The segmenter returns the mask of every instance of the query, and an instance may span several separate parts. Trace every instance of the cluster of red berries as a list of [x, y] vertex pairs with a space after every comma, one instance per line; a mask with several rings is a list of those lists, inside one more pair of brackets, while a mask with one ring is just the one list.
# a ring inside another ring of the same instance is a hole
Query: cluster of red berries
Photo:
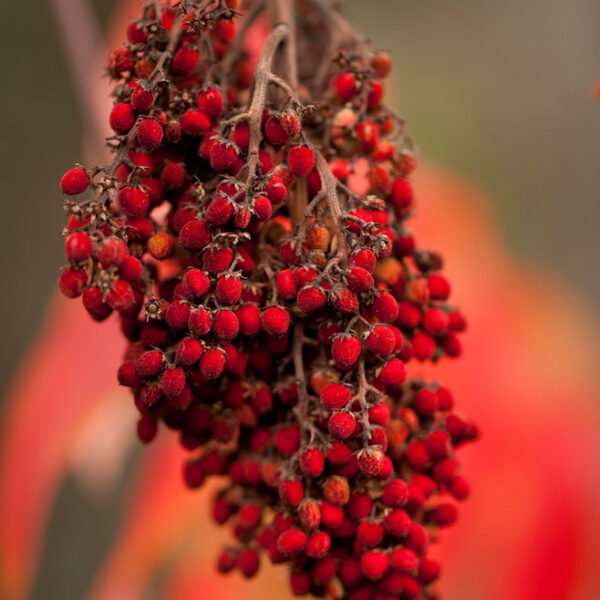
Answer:
[[[447, 301], [451, 291], [438, 254], [417, 248], [405, 224], [413, 209], [413, 194], [409, 177], [416, 161], [402, 122], [382, 103], [383, 81], [391, 67], [388, 55], [370, 52], [327, 2], [311, 0], [312, 10], [277, 11], [284, 0], [269, 0], [277, 21], [287, 15], [293, 22], [275, 24], [257, 63], [242, 50], [244, 34], [254, 30], [249, 20], [237, 30], [235, 0], [185, 1], [167, 9], [149, 1], [141, 17], [127, 28], [127, 43], [109, 55], [109, 73], [115, 81], [115, 103], [110, 115], [115, 157], [110, 166], [70, 169], [60, 182], [66, 196], [92, 192], [90, 200], [67, 200], [66, 255], [69, 263], [60, 276], [60, 290], [70, 298], [81, 297], [86, 310], [99, 322], [116, 312], [129, 345], [117, 378], [131, 389], [139, 412], [138, 434], [143, 443], [154, 439], [160, 423], [177, 432], [182, 445], [193, 454], [183, 470], [187, 486], [197, 488], [212, 474], [228, 480], [213, 504], [215, 521], [232, 523], [236, 543], [224, 550], [217, 564], [222, 573], [237, 569], [249, 578], [258, 571], [262, 553], [274, 563], [290, 563], [293, 594], [369, 600], [432, 598], [440, 567], [427, 553], [436, 529], [454, 523], [457, 511], [450, 499], [463, 500], [470, 493], [454, 451], [477, 436], [477, 428], [454, 412], [452, 393], [439, 384], [406, 379], [406, 363], [459, 356], [464, 319]], [[295, 40], [316, 58], [299, 68]], [[249, 19], [258, 17], [265, 3], [257, 1]], [[331, 56], [332, 39], [340, 45]]]

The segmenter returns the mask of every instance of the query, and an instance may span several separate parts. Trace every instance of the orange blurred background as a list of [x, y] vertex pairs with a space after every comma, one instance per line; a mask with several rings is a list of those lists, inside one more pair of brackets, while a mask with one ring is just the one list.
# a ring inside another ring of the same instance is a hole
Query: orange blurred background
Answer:
[[[465, 0], [458, 5], [436, 0], [417, 3], [347, 0], [347, 12], [352, 21], [394, 56], [395, 66], [388, 93], [404, 115], [425, 159], [417, 180], [419, 204], [414, 228], [424, 244], [444, 252], [456, 297], [470, 320], [463, 361], [442, 366], [440, 378], [452, 385], [463, 411], [481, 424], [483, 441], [463, 454], [475, 495], [462, 509], [460, 524], [444, 534], [444, 589], [447, 600], [593, 600], [600, 597], [600, 539], [600, 400], [597, 390], [600, 237], [596, 225], [600, 216], [600, 106], [590, 95], [600, 61], [600, 5], [586, 0], [485, 3]], [[210, 572], [219, 535], [208, 525], [206, 500], [184, 491], [179, 482], [179, 457], [173, 438], [142, 452], [133, 439], [134, 408], [114, 382], [119, 340], [114, 328], [92, 325], [76, 303], [50, 302], [62, 256], [62, 216], [57, 176], [85, 153], [81, 141], [92, 123], [83, 109], [56, 15], [56, 1], [39, 2], [33, 15], [27, 4], [4, 3], [0, 25], [3, 138], [0, 165], [6, 187], [2, 208], [3, 335], [0, 380], [5, 391], [0, 452], [0, 556], [2, 571], [0, 597], [47, 599], [80, 598], [195, 598], [201, 594], [220, 599], [288, 598], [283, 574], [262, 575], [258, 584], [218, 578]], [[71, 10], [90, 16], [102, 36], [117, 2], [68, 0]]]

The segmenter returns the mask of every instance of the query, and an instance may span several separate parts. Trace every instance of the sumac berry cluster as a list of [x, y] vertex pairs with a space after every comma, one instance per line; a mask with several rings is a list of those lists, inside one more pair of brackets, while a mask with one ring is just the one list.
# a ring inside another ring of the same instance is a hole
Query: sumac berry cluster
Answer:
[[[407, 364], [459, 356], [465, 320], [448, 302], [450, 290], [439, 254], [419, 248], [404, 223], [414, 208], [410, 174], [416, 162], [402, 121], [382, 103], [383, 81], [391, 68], [388, 55], [371, 51], [325, 0], [306, 0], [301, 11], [292, 0], [251, 1], [244, 25], [237, 24], [237, 1], [185, 1], [168, 8], [151, 1], [127, 30], [127, 43], [110, 53], [108, 70], [115, 83], [115, 102], [109, 118], [114, 161], [105, 167], [73, 167], [60, 180], [69, 219], [64, 234], [68, 265], [60, 276], [60, 289], [69, 298], [81, 297], [88, 314], [100, 322], [115, 312], [129, 345], [117, 377], [121, 384], [131, 388], [139, 415], [138, 434], [143, 443], [153, 440], [160, 426], [174, 431], [191, 456], [183, 471], [187, 486], [195, 489], [215, 474], [227, 480], [214, 502], [214, 520], [231, 523], [235, 541], [217, 560], [222, 573], [237, 569], [249, 578], [258, 571], [262, 555], [274, 563], [289, 563], [292, 593], [351, 599], [432, 598], [440, 566], [427, 555], [435, 530], [456, 521], [456, 504], [470, 493], [455, 456], [459, 446], [477, 437], [477, 428], [455, 412], [451, 392], [438, 383], [407, 378]], [[259, 59], [241, 49], [248, 34], [266, 37]], [[274, 24], [267, 36], [258, 17], [268, 4]], [[310, 60], [298, 60], [299, 47]]]

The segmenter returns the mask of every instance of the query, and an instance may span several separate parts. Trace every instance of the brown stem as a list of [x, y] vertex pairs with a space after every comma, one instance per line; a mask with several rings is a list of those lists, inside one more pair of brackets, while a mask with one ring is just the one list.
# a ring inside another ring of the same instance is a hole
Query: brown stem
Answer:
[[289, 30], [289, 34], [284, 47], [285, 71], [291, 88], [295, 91], [298, 89], [298, 63], [296, 34], [295, 11], [294, 0], [269, 0], [273, 24], [275, 25], [282, 23], [288, 26]]
[[289, 34], [289, 27], [284, 24], [279, 24], [273, 29], [264, 46], [257, 64], [252, 99], [248, 111], [236, 117], [236, 121], [247, 119], [249, 124], [250, 132], [250, 139], [248, 153], [248, 161], [246, 165], [246, 182], [248, 186], [256, 176], [256, 169], [258, 164], [260, 144], [262, 140], [262, 117], [266, 103], [268, 90], [271, 79], [271, 67], [277, 49], [286, 39]]
[[336, 237], [338, 248], [338, 256], [344, 258], [348, 255], [348, 248], [345, 234], [342, 227], [343, 213], [337, 192], [337, 180], [332, 173], [326, 160], [321, 152], [317, 149], [313, 149], [315, 156], [315, 166], [320, 177], [322, 186], [322, 192], [326, 199], [331, 212], [333, 223], [334, 233]]

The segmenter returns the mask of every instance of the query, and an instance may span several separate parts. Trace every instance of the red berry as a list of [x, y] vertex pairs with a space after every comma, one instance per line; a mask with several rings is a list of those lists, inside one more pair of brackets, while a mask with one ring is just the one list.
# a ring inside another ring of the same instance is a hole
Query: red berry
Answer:
[[163, 128], [156, 120], [147, 118], [142, 120], [137, 127], [137, 139], [142, 147], [148, 150], [153, 150], [157, 148], [161, 145], [164, 135]]
[[114, 265], [119, 267], [130, 253], [126, 242], [117, 238], [107, 238], [96, 252], [96, 256], [104, 269]]
[[240, 333], [247, 336], [254, 336], [258, 334], [261, 329], [260, 310], [256, 304], [247, 304], [236, 309], [236, 314], [238, 317], [240, 328]]
[[[160, 174], [160, 183], [167, 190], [179, 190], [184, 186], [186, 179], [186, 170], [182, 164], [174, 162], [168, 162], [163, 168]], [[162, 189], [158, 200], [159, 202], [162, 198]]]
[[223, 97], [220, 91], [214, 88], [208, 88], [200, 93], [198, 97], [198, 106], [213, 122], [220, 116], [223, 111], [224, 105]]
[[212, 248], [205, 251], [202, 256], [202, 263], [205, 270], [212, 274], [217, 274], [226, 271], [230, 266], [233, 260], [233, 251], [229, 248]]
[[114, 309], [120, 311], [124, 311], [134, 306], [135, 302], [135, 297], [133, 289], [129, 283], [121, 279], [117, 279], [112, 285], [106, 297], [108, 304]]
[[218, 279], [215, 291], [217, 299], [222, 305], [230, 306], [238, 303], [240, 299], [242, 291], [242, 282], [240, 277], [233, 275], [224, 275]]
[[305, 286], [298, 292], [297, 301], [299, 307], [307, 314], [314, 312], [325, 306], [327, 299], [324, 292], [320, 288], [312, 286]]
[[200, 53], [198, 49], [191, 46], [181, 46], [175, 53], [171, 62], [171, 71], [176, 75], [186, 75], [190, 73], [195, 69], [200, 57]]
[[307, 542], [307, 537], [305, 533], [299, 529], [295, 528], [290, 528], [282, 533], [277, 540], [277, 547], [283, 554], [293, 556], [303, 551]]
[[187, 329], [189, 320], [190, 310], [190, 305], [186, 302], [180, 300], [176, 300], [170, 304], [170, 305], [166, 312], [165, 319], [170, 328], [177, 330]]
[[404, 506], [407, 504], [409, 497], [409, 492], [408, 485], [403, 481], [399, 479], [396, 479], [389, 482], [384, 489], [382, 499], [385, 506], [392, 508], [396, 508]]
[[254, 212], [257, 218], [261, 221], [267, 220], [271, 217], [272, 213], [272, 206], [271, 202], [267, 196], [262, 195], [258, 195], [253, 199], [252, 206]]
[[90, 178], [87, 172], [81, 167], [76, 167], [66, 172], [61, 178], [60, 185], [63, 193], [67, 195], [76, 195], [80, 194], [86, 190], [90, 183]]
[[394, 351], [396, 344], [396, 338], [391, 327], [384, 325], [376, 325], [370, 332], [365, 341], [365, 346], [368, 351], [381, 356], [387, 356]]
[[189, 317], [188, 326], [192, 334], [198, 337], [202, 337], [208, 334], [212, 327], [212, 318], [211, 313], [206, 309], [201, 307], [191, 311]]
[[390, 554], [390, 561], [392, 568], [401, 572], [409, 574], [415, 573], [419, 564], [419, 558], [415, 552], [407, 548], [398, 547]]
[[275, 336], [282, 336], [288, 331], [290, 323], [290, 314], [284, 309], [277, 306], [272, 306], [263, 311], [261, 315], [261, 322], [264, 329], [268, 334]]
[[171, 368], [164, 371], [161, 380], [161, 387], [164, 394], [170, 398], [174, 398], [180, 395], [183, 391], [186, 384], [186, 379], [184, 371], [180, 368], [177, 367]]
[[377, 259], [374, 252], [368, 249], [362, 249], [353, 253], [350, 258], [351, 263], [371, 273], [375, 270]]
[[382, 450], [377, 447], [370, 447], [360, 451], [358, 454], [358, 464], [362, 473], [372, 477], [379, 475], [383, 467], [384, 457], [385, 456]]
[[122, 47], [114, 50], [110, 53], [108, 61], [110, 70], [116, 75], [120, 75], [126, 71], [130, 71], [134, 68], [135, 64], [134, 58], [131, 52], [126, 47]]
[[147, 112], [153, 105], [154, 103], [154, 96], [152, 91], [139, 87], [132, 92], [130, 100], [132, 109], [136, 112], [141, 113]]
[[412, 206], [413, 198], [413, 193], [412, 188], [406, 179], [396, 179], [392, 186], [392, 190], [390, 194], [390, 201], [394, 207], [404, 212]]
[[287, 156], [290, 172], [299, 176], [307, 176], [312, 170], [315, 163], [315, 158], [312, 149], [304, 145], [302, 146], [296, 146], [290, 149]]
[[347, 102], [353, 98], [358, 92], [358, 85], [355, 76], [349, 72], [344, 72], [335, 81], [335, 89], [337, 97], [343, 102]]
[[143, 216], [147, 213], [149, 206], [149, 194], [140, 187], [124, 186], [119, 192], [118, 198], [121, 208], [126, 215], [132, 217], [139, 217]]
[[337, 383], [330, 383], [321, 391], [320, 399], [326, 409], [331, 410], [335, 410], [345, 408], [350, 401], [351, 397], [351, 392], [345, 385]]
[[158, 350], [149, 350], [140, 355], [137, 359], [135, 365], [136, 374], [143, 379], [154, 377], [162, 371], [164, 363], [164, 357], [162, 352]]
[[254, 550], [246, 549], [239, 553], [237, 564], [242, 574], [247, 578], [251, 578], [258, 572], [260, 565], [260, 561], [258, 553]]
[[317, 448], [308, 448], [300, 455], [300, 468], [304, 474], [310, 477], [317, 477], [322, 474], [325, 465], [323, 453]]
[[[322, 531], [318, 531], [311, 534], [306, 543], [306, 555], [311, 558], [316, 559], [321, 559], [326, 556], [330, 549], [331, 545], [331, 536], [327, 533]], [[335, 561], [333, 561], [333, 567], [334, 571], [329, 578], [330, 579], [335, 575]], [[322, 580], [324, 574], [317, 578]], [[315, 569], [319, 563], [313, 568]]]
[[349, 412], [335, 412], [329, 417], [328, 424], [328, 431], [338, 439], [347, 439], [353, 434], [356, 428], [356, 420]]
[[388, 533], [396, 537], [406, 537], [410, 531], [411, 521], [407, 513], [401, 509], [395, 509], [386, 515], [384, 522], [384, 527]]
[[359, 300], [355, 293], [342, 286], [336, 286], [332, 291], [330, 295], [330, 301], [333, 305], [335, 309], [343, 313], [351, 314], [357, 312], [359, 305]]
[[290, 137], [288, 133], [277, 116], [273, 115], [269, 115], [265, 122], [264, 129], [266, 138], [269, 143], [275, 146], [281, 146], [287, 143]]
[[380, 371], [378, 376], [383, 384], [393, 387], [398, 387], [406, 380], [406, 369], [404, 364], [399, 358], [393, 358], [388, 361]]
[[225, 365], [225, 354], [219, 350], [214, 349], [210, 349], [205, 351], [200, 358], [199, 367], [200, 373], [207, 379], [215, 379], [220, 376], [224, 369]]
[[221, 340], [229, 341], [237, 337], [239, 330], [239, 321], [234, 311], [230, 310], [220, 310], [215, 314], [214, 319], [213, 329], [217, 337]]
[[65, 253], [68, 260], [76, 262], [81, 262], [87, 260], [91, 255], [93, 251], [93, 246], [89, 235], [83, 232], [75, 232], [68, 236], [65, 241]]
[[109, 122], [112, 129], [119, 134], [125, 134], [133, 127], [136, 117], [131, 105], [127, 103], [118, 103], [113, 108], [109, 116]]
[[287, 198], [288, 190], [284, 182], [280, 177], [276, 176], [272, 176], [268, 181], [266, 186], [265, 191], [268, 197], [272, 204], [280, 204]]
[[360, 542], [360, 543], [369, 548], [377, 546], [381, 543], [385, 534], [385, 530], [382, 524], [372, 520], [362, 520], [357, 527], [357, 538]]
[[84, 290], [82, 296], [82, 301], [85, 308], [90, 315], [97, 321], [101, 321], [108, 317], [112, 313], [112, 309], [104, 300], [102, 292], [99, 288], [94, 286], [95, 287], [90, 287]]
[[59, 288], [64, 295], [69, 298], [74, 298], [81, 295], [87, 282], [87, 275], [85, 271], [74, 267], [70, 267], [62, 271], [59, 281]]
[[209, 130], [211, 125], [209, 118], [206, 114], [198, 110], [190, 109], [183, 114], [180, 121], [181, 125], [181, 129], [183, 133], [192, 137], [199, 137]]
[[289, 426], [285, 426], [280, 428], [275, 435], [274, 444], [278, 452], [284, 456], [291, 456], [297, 451], [300, 446], [300, 428], [296, 425]]
[[177, 347], [175, 359], [177, 364], [188, 367], [194, 365], [200, 358], [204, 350], [202, 343], [194, 338], [186, 337], [180, 341]]
[[362, 349], [360, 341], [355, 337], [348, 334], [338, 334], [333, 339], [331, 350], [333, 361], [339, 369], [345, 371], [351, 369], [357, 362]]
[[374, 287], [374, 278], [368, 270], [359, 266], [354, 266], [349, 269], [347, 276], [347, 280], [349, 289], [358, 293], [364, 292]]
[[387, 555], [380, 551], [369, 551], [362, 555], [360, 561], [360, 565], [363, 575], [372, 580], [380, 580], [385, 574], [389, 567], [389, 559]]
[[213, 227], [221, 226], [227, 223], [233, 214], [234, 210], [232, 202], [227, 198], [223, 196], [218, 196], [213, 200], [211, 201], [206, 210], [205, 215], [207, 224]]
[[213, 140], [209, 153], [210, 164], [213, 169], [217, 171], [224, 171], [230, 168], [235, 162], [238, 156], [238, 150], [234, 143], [223, 140]]
[[184, 224], [179, 234], [179, 239], [183, 247], [190, 250], [200, 250], [209, 244], [211, 240], [211, 235], [205, 223], [196, 219], [195, 219]]
[[283, 502], [292, 506], [298, 506], [304, 497], [304, 487], [301, 480], [297, 479], [295, 480], [285, 479], [280, 482], [278, 488], [279, 495]]

